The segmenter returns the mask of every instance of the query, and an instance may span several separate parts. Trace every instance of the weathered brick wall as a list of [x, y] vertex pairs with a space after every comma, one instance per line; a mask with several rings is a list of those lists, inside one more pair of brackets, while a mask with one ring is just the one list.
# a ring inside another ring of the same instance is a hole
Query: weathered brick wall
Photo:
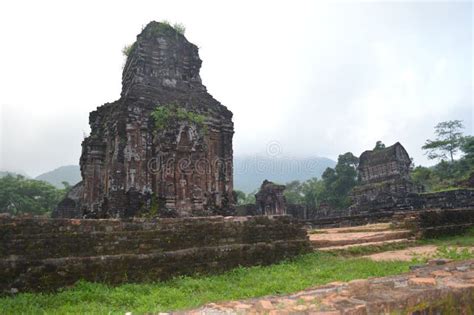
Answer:
[[111, 283], [150, 281], [164, 280], [177, 275], [198, 273], [219, 272], [239, 265], [248, 266], [262, 264], [268, 264], [309, 251], [309, 245], [306, 232], [299, 223], [287, 216], [276, 216], [272, 217], [256, 216], [254, 217], [219, 217], [164, 219], [157, 221], [135, 220], [91, 220], [0, 217], [0, 291], [33, 291], [54, 289], [72, 284], [81, 279]]
[[446, 191], [429, 193], [425, 193], [396, 194], [388, 194], [384, 196], [363, 205], [359, 205], [352, 208], [356, 211], [362, 212], [367, 211], [371, 212], [384, 210], [397, 211], [425, 209], [453, 209], [474, 206], [474, 189], [455, 189]]
[[436, 237], [446, 235], [451, 235], [463, 233], [467, 228], [474, 226], [474, 208], [466, 208], [462, 209], [446, 209], [426, 210], [415, 213], [407, 220], [408, 224], [405, 226], [412, 228], [416, 233], [417, 231], [419, 237]]
[[[343, 210], [331, 210], [324, 215], [321, 213], [313, 218], [305, 220], [305, 223], [314, 227], [336, 227], [362, 225], [370, 223], [385, 222], [391, 221], [395, 222], [400, 220], [405, 221], [405, 217], [409, 218], [412, 213], [435, 213], [429, 210], [437, 209], [446, 210], [467, 209], [474, 208], [474, 189], [456, 189], [442, 192], [415, 194], [415, 193], [402, 196], [387, 196], [387, 199], [374, 201], [370, 205], [370, 209], [363, 210], [354, 208]], [[446, 222], [452, 222], [449, 217]], [[288, 214], [293, 214], [290, 210]]]
[[474, 206], [474, 189], [454, 189], [456, 190], [451, 190], [433, 193], [418, 194], [422, 200], [422, 207], [426, 209], [432, 209], [436, 208], [445, 209], [452, 209], [457, 208], [470, 207]]

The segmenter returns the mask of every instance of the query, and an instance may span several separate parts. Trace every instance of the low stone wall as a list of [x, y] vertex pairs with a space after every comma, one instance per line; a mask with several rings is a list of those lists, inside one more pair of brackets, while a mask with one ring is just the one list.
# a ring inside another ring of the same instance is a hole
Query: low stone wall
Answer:
[[456, 190], [451, 190], [433, 193], [427, 193], [419, 194], [419, 198], [421, 199], [421, 207], [425, 209], [433, 209], [437, 208], [442, 209], [451, 209], [469, 207], [474, 207], [474, 189], [454, 189]]
[[407, 213], [403, 218], [398, 217], [401, 215], [394, 216], [394, 221], [402, 222], [404, 226], [413, 230], [419, 238], [429, 238], [447, 235], [453, 235], [462, 233], [467, 229], [474, 226], [474, 206], [473, 208], [453, 209], [447, 209], [425, 210], [416, 212], [412, 212], [408, 215]]
[[367, 212], [391, 210], [392, 211], [399, 211], [425, 209], [454, 209], [474, 206], [474, 189], [456, 189], [452, 190], [429, 193], [413, 193], [397, 195], [395, 194], [383, 196], [380, 197], [375, 200], [362, 204], [358, 204], [352, 207], [354, 211], [360, 212], [369, 211]]
[[252, 217], [217, 217], [162, 219], [155, 221], [137, 220], [92, 220], [0, 217], [0, 292], [34, 291], [54, 289], [74, 284], [79, 279], [112, 283], [166, 280], [174, 276], [198, 273], [220, 272], [238, 266], [266, 265], [309, 251], [310, 248], [306, 233], [301, 224], [287, 216], [256, 216]]
[[[382, 222], [389, 222], [406, 221], [405, 218], [410, 218], [412, 214], [423, 213], [433, 213], [428, 211], [436, 209], [441, 210], [454, 210], [474, 208], [474, 189], [457, 189], [441, 192], [417, 194], [413, 193], [401, 197], [393, 196], [389, 196], [385, 199], [381, 199], [371, 202], [369, 208], [364, 210], [353, 208], [344, 210], [330, 211], [324, 215], [320, 213], [313, 218], [304, 220], [305, 224], [317, 228], [354, 226]], [[446, 222], [450, 222], [451, 218], [446, 218]], [[427, 225], [432, 224], [427, 218]], [[450, 215], [455, 212], [446, 212]], [[444, 213], [443, 211], [438, 213]]]

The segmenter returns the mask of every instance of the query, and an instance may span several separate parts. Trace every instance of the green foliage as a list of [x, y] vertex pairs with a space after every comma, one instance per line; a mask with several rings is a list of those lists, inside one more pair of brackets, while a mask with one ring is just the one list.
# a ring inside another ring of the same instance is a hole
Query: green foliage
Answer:
[[306, 206], [310, 209], [314, 209], [318, 207], [320, 203], [320, 199], [325, 191], [324, 182], [315, 178], [313, 178], [306, 181], [302, 184], [302, 189], [303, 199]]
[[463, 139], [460, 150], [464, 153], [464, 158], [470, 165], [474, 165], [474, 136], [464, 136]]
[[186, 29], [184, 25], [181, 23], [175, 23], [172, 25], [168, 20], [164, 20], [159, 23], [152, 23], [147, 26], [145, 30], [149, 34], [153, 36], [156, 36], [163, 32], [167, 31], [168, 30], [174, 30], [182, 35], [184, 35]]
[[152, 194], [151, 198], [151, 202], [149, 216], [153, 218], [153, 217], [157, 216], [159, 208], [158, 202], [157, 198], [155, 194]]
[[132, 43], [134, 44], [125, 45], [122, 49], [122, 52], [124, 56], [129, 57], [134, 49], [136, 48], [136, 42]]
[[236, 203], [239, 205], [251, 204], [255, 204], [256, 200], [255, 201], [255, 196], [256, 192], [255, 191], [248, 194], [245, 194], [245, 192], [238, 190], [234, 190], [234, 192], [236, 199]]
[[9, 213], [14, 215], [25, 214], [44, 215], [49, 214], [64, 196], [69, 187], [65, 189], [58, 189], [46, 182], [29, 179], [27, 179], [22, 176], [15, 176], [7, 175], [7, 176], [0, 178], [0, 212]]
[[184, 35], [186, 30], [185, 26], [181, 23], [174, 23], [173, 26], [174, 29], [179, 33], [183, 35]]
[[[440, 159], [440, 162], [434, 166], [429, 168], [420, 166], [416, 167], [411, 174], [412, 179], [416, 184], [423, 185], [427, 192], [431, 192], [451, 189], [459, 185], [459, 183], [467, 179], [474, 170], [474, 136], [465, 136], [459, 131], [463, 128], [462, 122], [457, 120], [439, 123], [435, 128], [438, 138], [434, 141], [428, 140], [421, 149], [428, 150], [429, 158], [435, 158]], [[455, 161], [454, 156], [459, 150], [463, 152], [463, 156]], [[449, 161], [444, 160], [449, 156]]]
[[438, 123], [435, 127], [435, 132], [436, 136], [437, 136], [435, 140], [426, 140], [425, 144], [422, 147], [422, 149], [427, 151], [428, 159], [434, 159], [445, 160], [449, 157], [451, 162], [455, 161], [454, 160], [454, 156], [458, 151], [463, 143], [463, 137], [461, 131], [464, 127], [461, 120], [453, 120]]
[[357, 172], [358, 158], [348, 151], [347, 153], [338, 156], [338, 162], [334, 168], [327, 168], [322, 175], [322, 179], [312, 178], [302, 183], [298, 181], [293, 181], [286, 184], [286, 188], [284, 194], [288, 203], [299, 204], [304, 205], [310, 209], [317, 209], [323, 202], [333, 208], [339, 209], [347, 207], [350, 203], [349, 196], [350, 191], [357, 184]]
[[429, 168], [421, 166], [416, 167], [411, 174], [412, 179], [416, 184], [424, 186], [426, 192], [430, 192], [441, 191], [458, 187], [460, 182], [466, 180], [470, 173], [474, 171], [474, 164], [472, 160], [462, 158], [451, 162], [447, 162], [443, 160], [434, 166]]
[[163, 107], [156, 107], [154, 111], [151, 113], [151, 117], [153, 118], [155, 126], [156, 129], [161, 130], [166, 128], [172, 116], [171, 110], [167, 107], [165, 106], [161, 106]]
[[238, 205], [243, 205], [246, 198], [246, 194], [242, 191], [238, 190], [233, 190], [235, 197], [236, 200], [235, 200]]
[[473, 259], [474, 257], [474, 251], [470, 248], [460, 248], [444, 246], [442, 246], [438, 248], [436, 255], [442, 258], [444, 258], [456, 260], [464, 260]]
[[[184, 25], [181, 23], [175, 23], [171, 25], [170, 21], [164, 20], [159, 23], [153, 23], [149, 25], [146, 29], [147, 33], [153, 36], [156, 36], [163, 32], [167, 30], [173, 29], [177, 32], [183, 35], [184, 35], [186, 29]], [[136, 47], [136, 41], [132, 44], [126, 45], [122, 48], [122, 54], [128, 58]]]
[[411, 178], [414, 183], [418, 186], [422, 186], [428, 191], [432, 191], [434, 188], [438, 180], [435, 176], [433, 171], [429, 168], [421, 166], [417, 166], [412, 170], [411, 174]]
[[304, 199], [303, 186], [301, 182], [297, 180], [290, 182], [285, 185], [286, 187], [284, 191], [284, 195], [288, 204], [302, 204], [304, 203]]
[[151, 113], [151, 117], [153, 118], [156, 130], [162, 130], [168, 127], [169, 123], [173, 121], [187, 121], [194, 124], [199, 127], [206, 133], [206, 128], [205, 124], [206, 116], [192, 112], [172, 104], [167, 106], [159, 106]]
[[299, 204], [304, 205], [310, 209], [314, 209], [320, 205], [320, 197], [324, 187], [323, 181], [316, 178], [312, 178], [304, 182], [297, 181], [293, 181], [286, 184], [286, 188], [284, 192], [285, 197], [287, 202], [291, 204]]
[[337, 163], [334, 169], [329, 168], [323, 173], [322, 177], [324, 181], [324, 192], [322, 195], [322, 199], [326, 201], [331, 206], [340, 209], [348, 207], [350, 205], [349, 194], [352, 189], [357, 183], [357, 174], [358, 158], [351, 153], [349, 152], [342, 155], [339, 155]]
[[408, 271], [411, 262], [375, 262], [367, 259], [355, 258], [345, 258], [329, 253], [311, 253], [292, 260], [269, 266], [241, 267], [232, 270], [220, 275], [192, 277], [180, 277], [169, 281], [143, 284], [126, 284], [115, 287], [95, 283], [79, 282], [72, 288], [56, 293], [20, 294], [14, 297], [5, 297], [0, 299], [0, 308], [3, 314], [85, 314], [123, 314], [130, 311], [134, 314], [155, 313], [173, 310], [179, 310], [198, 307], [206, 303], [217, 301], [234, 300], [269, 295], [290, 293], [305, 289], [312, 286], [320, 285], [335, 281], [346, 281], [399, 274]]

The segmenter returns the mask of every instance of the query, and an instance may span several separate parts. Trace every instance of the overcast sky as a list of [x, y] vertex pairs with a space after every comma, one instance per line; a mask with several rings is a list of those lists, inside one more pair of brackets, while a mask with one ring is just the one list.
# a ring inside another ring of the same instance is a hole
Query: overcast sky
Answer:
[[88, 114], [98, 106], [118, 99], [121, 89], [122, 47], [134, 41], [142, 26], [152, 20], [166, 20], [183, 23], [186, 27], [186, 38], [198, 46], [202, 62], [201, 76], [210, 93], [233, 112], [235, 126], [234, 155], [265, 154], [268, 144], [279, 144], [283, 156], [322, 156], [336, 159], [338, 154], [350, 151], [357, 155], [381, 140], [388, 145], [400, 140], [417, 164], [429, 164], [420, 148], [426, 139], [433, 137], [433, 126], [442, 120], [463, 119], [468, 134], [473, 134], [473, 7], [471, 2], [396, 2], [352, 2], [326, 3], [311, 1], [81, 1], [4, 1], [0, 2], [0, 104], [1, 108], [0, 169], [22, 170], [33, 176], [63, 165], [78, 164], [83, 136], [89, 133]]

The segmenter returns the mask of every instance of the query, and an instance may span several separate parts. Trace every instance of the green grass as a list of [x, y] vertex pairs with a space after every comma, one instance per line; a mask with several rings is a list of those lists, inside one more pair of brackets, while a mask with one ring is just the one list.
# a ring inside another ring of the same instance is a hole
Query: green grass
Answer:
[[292, 260], [269, 266], [262, 267], [238, 268], [220, 275], [176, 278], [170, 281], [144, 284], [127, 284], [113, 287], [102, 284], [80, 282], [73, 288], [54, 293], [44, 294], [25, 293], [0, 299], [0, 314], [76, 314], [80, 313], [107, 314], [124, 314], [127, 310], [137, 314], [192, 308], [211, 302], [217, 301], [250, 298], [273, 294], [281, 294], [295, 292], [310, 287], [336, 281], [344, 281], [372, 277], [379, 277], [407, 272], [411, 262], [374, 262], [366, 259], [356, 258], [345, 258], [331, 253], [311, 253]]

